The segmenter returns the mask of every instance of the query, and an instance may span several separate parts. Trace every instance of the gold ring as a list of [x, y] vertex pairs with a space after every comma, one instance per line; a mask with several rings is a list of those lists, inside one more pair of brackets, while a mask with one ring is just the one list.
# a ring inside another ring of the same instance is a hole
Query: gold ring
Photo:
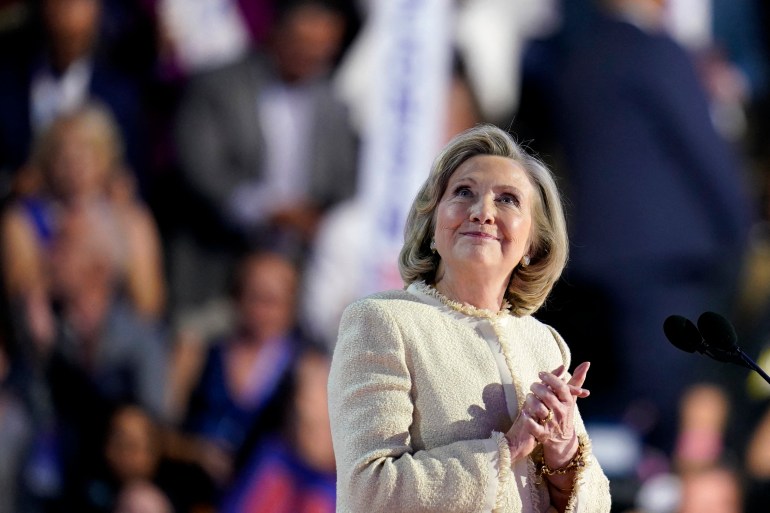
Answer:
[[549, 409], [547, 415], [543, 419], [539, 420], [540, 425], [545, 425], [550, 422], [553, 418], [553, 411]]

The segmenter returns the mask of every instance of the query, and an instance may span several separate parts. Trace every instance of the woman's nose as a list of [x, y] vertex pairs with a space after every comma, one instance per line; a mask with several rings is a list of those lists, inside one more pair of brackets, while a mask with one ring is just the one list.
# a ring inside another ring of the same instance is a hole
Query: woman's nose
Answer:
[[493, 199], [486, 195], [482, 195], [472, 204], [470, 211], [470, 220], [476, 222], [483, 224], [491, 222], [494, 217], [494, 203]]

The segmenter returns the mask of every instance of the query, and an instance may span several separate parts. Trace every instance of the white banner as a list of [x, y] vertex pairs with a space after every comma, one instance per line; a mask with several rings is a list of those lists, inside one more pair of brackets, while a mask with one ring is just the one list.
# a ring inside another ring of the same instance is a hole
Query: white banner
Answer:
[[431, 163], [442, 143], [451, 70], [452, 0], [388, 0], [374, 2], [372, 16], [375, 46], [371, 100], [373, 104], [364, 128], [361, 169], [361, 185], [358, 198], [369, 229], [362, 235], [366, 240], [364, 259], [365, 277], [362, 294], [403, 287], [397, 268], [398, 254], [403, 244], [403, 230], [408, 210], [419, 187], [428, 175]]

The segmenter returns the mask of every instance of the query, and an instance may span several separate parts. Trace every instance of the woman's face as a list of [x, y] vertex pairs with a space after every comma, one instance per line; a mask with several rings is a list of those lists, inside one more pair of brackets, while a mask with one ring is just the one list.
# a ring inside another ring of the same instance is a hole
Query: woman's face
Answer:
[[438, 278], [498, 279], [506, 285], [511, 273], [528, 249], [532, 225], [532, 203], [534, 196], [534, 187], [524, 170], [511, 159], [495, 156], [477, 155], [462, 163], [450, 178], [446, 189], [437, 206], [435, 239], [437, 251], [441, 257], [437, 274]]
[[105, 154], [84, 128], [76, 125], [66, 124], [58, 131], [50, 166], [53, 182], [57, 195], [70, 199], [86, 197], [103, 193], [106, 185], [109, 163]]
[[238, 302], [241, 324], [241, 328], [247, 332], [250, 336], [264, 340], [285, 335], [293, 327], [295, 302], [296, 274], [291, 264], [277, 257], [256, 258], [248, 264], [247, 270], [243, 275], [242, 291]]

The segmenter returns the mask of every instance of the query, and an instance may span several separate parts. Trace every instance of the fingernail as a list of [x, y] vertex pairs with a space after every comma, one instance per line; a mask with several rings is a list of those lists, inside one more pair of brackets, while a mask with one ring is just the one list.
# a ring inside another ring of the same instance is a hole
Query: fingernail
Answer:
[[546, 373], [541, 371], [541, 372], [538, 373], [538, 375], [542, 380], [545, 377]]

